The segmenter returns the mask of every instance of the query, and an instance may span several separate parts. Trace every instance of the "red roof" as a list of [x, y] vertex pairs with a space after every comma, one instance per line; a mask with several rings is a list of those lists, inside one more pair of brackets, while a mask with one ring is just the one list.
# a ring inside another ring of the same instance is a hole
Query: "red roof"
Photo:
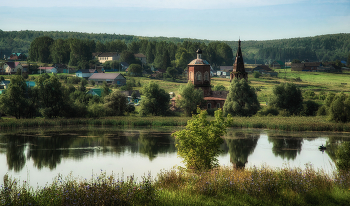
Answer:
[[41, 70], [40, 69], [46, 70], [50, 70], [56, 67], [40, 67], [37, 69]]

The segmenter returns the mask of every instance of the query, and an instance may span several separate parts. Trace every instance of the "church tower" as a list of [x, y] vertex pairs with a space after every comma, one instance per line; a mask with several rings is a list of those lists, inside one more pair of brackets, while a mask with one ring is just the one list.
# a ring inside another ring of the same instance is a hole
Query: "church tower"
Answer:
[[210, 69], [210, 65], [207, 61], [202, 59], [202, 51], [203, 50], [199, 49], [195, 52], [197, 53], [197, 58], [191, 61], [188, 65], [188, 80], [192, 82], [196, 88], [199, 88], [203, 90], [204, 97], [209, 96], [210, 96], [211, 92], [211, 86]]
[[240, 79], [239, 80], [243, 78], [247, 80], [248, 80], [248, 73], [245, 71], [243, 58], [241, 50], [241, 42], [239, 39], [239, 44], [235, 60], [233, 68], [233, 70], [230, 75], [230, 81], [231, 81], [236, 78], [236, 79]]

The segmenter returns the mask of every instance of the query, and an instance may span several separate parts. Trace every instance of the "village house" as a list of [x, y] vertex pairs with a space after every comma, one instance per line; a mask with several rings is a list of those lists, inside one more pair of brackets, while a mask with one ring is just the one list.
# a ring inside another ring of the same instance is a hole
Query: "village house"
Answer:
[[17, 72], [19, 69], [22, 70], [23, 70], [23, 67], [21, 63], [19, 62], [5, 62], [2, 68], [1, 74], [2, 72], [2, 74], [6, 73], [9, 74], [13, 74]]
[[147, 63], [146, 56], [144, 54], [140, 53], [136, 54], [134, 54], [135, 58], [140, 60], [142, 63], [142, 64], [146, 64]]
[[118, 61], [120, 58], [120, 54], [117, 52], [103, 52], [105, 53], [100, 53], [96, 56], [100, 63], [105, 63], [107, 61]]
[[291, 71], [317, 71], [318, 67], [322, 66], [322, 63], [320, 62], [306, 62], [304, 63], [292, 63], [291, 66]]
[[270, 68], [266, 65], [262, 64], [264, 65], [259, 65], [252, 69], [252, 73], [256, 72], [256, 71], [260, 73], [261, 75], [263, 72], [267, 72], [272, 71], [271, 68]]
[[8, 59], [13, 60], [26, 60], [27, 58], [25, 54], [21, 53], [12, 53], [8, 58]]
[[58, 73], [58, 71], [56, 67], [40, 67], [39, 66], [38, 71], [40, 74], [45, 73]]
[[84, 69], [76, 71], [75, 76], [76, 74], [76, 77], [84, 78], [87, 79], [95, 73], [98, 73], [98, 71], [94, 69]]
[[104, 82], [108, 83], [106, 84], [111, 84], [115, 85], [122, 86], [126, 84], [126, 79], [122, 74], [118, 73], [94, 73], [87, 79], [91, 81], [92, 80], [96, 82], [96, 84], [101, 84]]

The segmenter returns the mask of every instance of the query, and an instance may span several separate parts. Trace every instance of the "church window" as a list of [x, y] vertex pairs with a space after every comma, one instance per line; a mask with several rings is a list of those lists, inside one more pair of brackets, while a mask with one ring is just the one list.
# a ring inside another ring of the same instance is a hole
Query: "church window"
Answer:
[[217, 108], [220, 108], [220, 103], [217, 103]]
[[207, 109], [211, 109], [211, 103], [208, 103], [207, 105]]
[[209, 76], [208, 72], [205, 72], [204, 76], [204, 80], [207, 81], [209, 81]]
[[196, 76], [196, 80], [199, 81], [203, 80], [202, 79], [202, 76], [200, 72], [197, 72]]

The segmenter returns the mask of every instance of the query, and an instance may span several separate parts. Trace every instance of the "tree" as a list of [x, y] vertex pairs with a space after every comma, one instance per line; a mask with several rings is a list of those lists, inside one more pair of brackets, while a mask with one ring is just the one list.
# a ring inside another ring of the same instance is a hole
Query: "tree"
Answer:
[[257, 98], [254, 88], [250, 86], [246, 80], [244, 79], [239, 80], [235, 79], [236, 80], [232, 81], [229, 89], [229, 93], [225, 102], [223, 109], [225, 115], [230, 114], [234, 116], [251, 116], [257, 113], [257, 112], [260, 108], [260, 104]]
[[189, 169], [202, 170], [211, 169], [218, 166], [218, 162], [217, 158], [220, 153], [220, 146], [223, 142], [222, 136], [226, 133], [227, 122], [223, 120], [223, 115], [222, 110], [215, 111], [215, 120], [209, 121], [206, 119], [207, 115], [207, 111], [200, 111], [198, 108], [198, 115], [193, 115], [191, 120], [188, 120], [186, 127], [186, 129], [173, 133], [172, 136], [176, 138], [176, 146], [178, 150], [178, 155], [184, 159], [183, 161]]
[[172, 67], [168, 67], [166, 71], [166, 75], [170, 77], [174, 80], [177, 78], [178, 74], [178, 70], [176, 68]]
[[109, 112], [112, 115], [120, 116], [124, 114], [125, 111], [127, 106], [126, 101], [126, 96], [118, 91], [116, 91], [104, 97], [104, 101], [105, 103], [104, 105], [105, 107]]
[[39, 91], [39, 96], [42, 109], [41, 110], [41, 114], [45, 117], [49, 118], [56, 117], [60, 116], [60, 113], [64, 105], [65, 105], [63, 99], [63, 89], [59, 80], [56, 76], [41, 75], [37, 80], [37, 84]]
[[131, 64], [128, 68], [128, 74], [131, 76], [142, 76], [142, 69], [141, 65], [137, 64]]
[[297, 114], [301, 111], [302, 107], [303, 99], [302, 94], [300, 89], [296, 87], [296, 85], [292, 83], [281, 83], [280, 85], [276, 85], [273, 89], [273, 93], [274, 95], [271, 100], [270, 103], [271, 105], [277, 107], [275, 108], [283, 109], [287, 111], [291, 114]]
[[334, 97], [332, 103], [330, 104], [329, 109], [330, 119], [335, 121], [338, 122], [346, 122], [350, 121], [350, 97], [343, 93], [340, 93]]
[[9, 85], [8, 88], [4, 94], [0, 95], [0, 107], [2, 112], [9, 115], [13, 116], [17, 119], [23, 118], [25, 115], [25, 111], [28, 105], [27, 99], [25, 98], [26, 94], [27, 86], [22, 76], [20, 76], [16, 75], [12, 77]]
[[180, 87], [179, 93], [180, 97], [177, 97], [176, 101], [177, 105], [185, 111], [186, 116], [191, 116], [193, 112], [194, 113], [196, 112], [196, 108], [200, 105], [204, 103], [204, 99], [203, 91], [200, 89], [195, 89], [193, 84], [190, 82], [189, 82], [185, 85]]
[[293, 59], [291, 63], [301, 63], [301, 61], [297, 59]]
[[129, 64], [133, 64], [140, 63], [140, 61], [139, 60], [135, 58], [134, 53], [130, 52], [132, 51], [124, 50], [121, 54], [121, 62], [127, 62]]
[[224, 85], [220, 84], [216, 85], [215, 85], [213, 89], [213, 91], [226, 91], [226, 87]]
[[258, 78], [262, 75], [257, 71], [255, 71], [253, 74], [254, 78]]
[[350, 142], [343, 142], [338, 149], [336, 153], [336, 159], [337, 157], [336, 165], [338, 169], [342, 172], [345, 172], [350, 170]]
[[159, 88], [159, 85], [153, 82], [150, 82], [150, 83], [143, 86], [143, 95], [145, 96], [141, 102], [141, 113], [145, 115], [147, 114], [151, 114], [156, 116], [161, 115], [166, 115], [166, 114], [169, 109], [169, 105], [170, 97], [168, 93], [163, 89]]
[[52, 43], [53, 45], [54, 40], [50, 37], [46, 36], [42, 36], [35, 39], [34, 39], [30, 45], [29, 52], [30, 59], [33, 61], [36, 61], [48, 63], [51, 61], [50, 56], [51, 58], [50, 47]]

